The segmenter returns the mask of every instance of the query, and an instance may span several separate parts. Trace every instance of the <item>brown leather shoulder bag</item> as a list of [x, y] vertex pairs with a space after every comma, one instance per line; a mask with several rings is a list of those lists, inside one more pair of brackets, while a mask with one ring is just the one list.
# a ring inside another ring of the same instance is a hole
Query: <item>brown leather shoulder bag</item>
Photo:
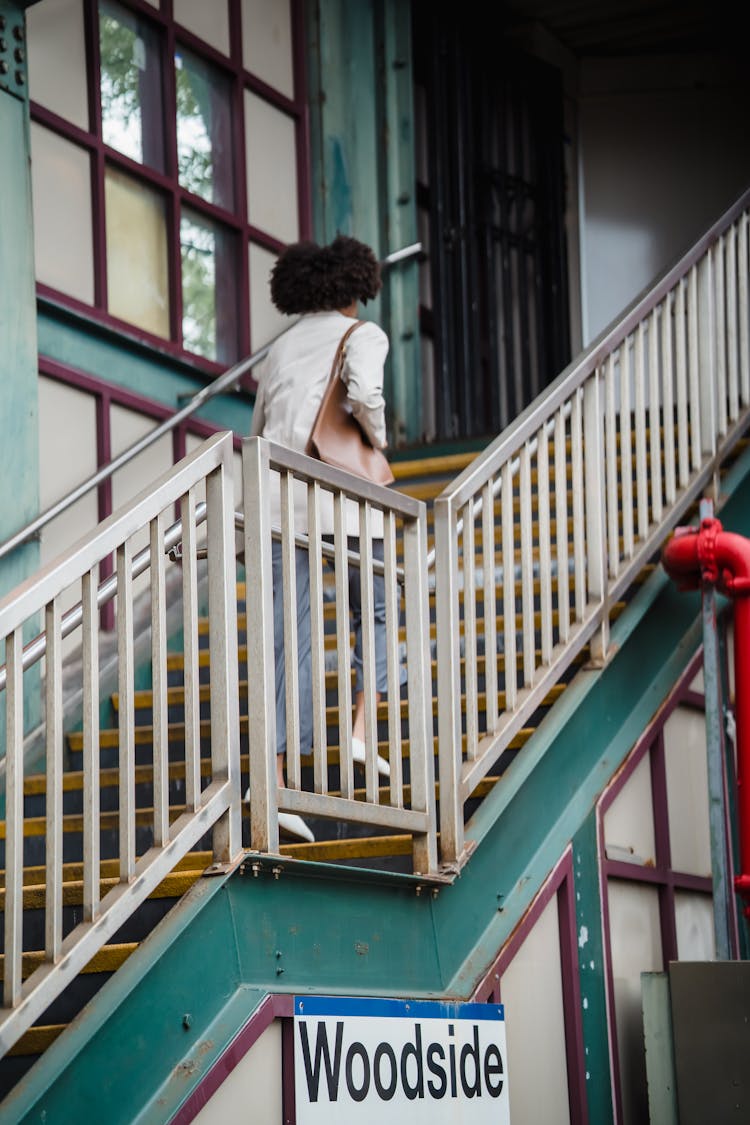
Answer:
[[373, 447], [351, 411], [347, 397], [347, 390], [342, 378], [346, 343], [351, 334], [365, 322], [360, 320], [347, 329], [338, 345], [334, 358], [330, 376], [305, 451], [308, 455], [381, 485], [391, 484], [395, 478], [388, 462], [382, 451]]

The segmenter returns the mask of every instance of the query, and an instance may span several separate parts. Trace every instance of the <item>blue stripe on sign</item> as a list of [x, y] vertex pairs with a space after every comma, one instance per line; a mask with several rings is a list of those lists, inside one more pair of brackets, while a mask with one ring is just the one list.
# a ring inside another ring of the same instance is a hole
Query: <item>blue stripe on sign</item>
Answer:
[[381, 1017], [419, 1019], [485, 1020], [504, 1021], [503, 1004], [493, 1004], [375, 998], [346, 997], [304, 996], [294, 998], [294, 1012], [296, 1016]]

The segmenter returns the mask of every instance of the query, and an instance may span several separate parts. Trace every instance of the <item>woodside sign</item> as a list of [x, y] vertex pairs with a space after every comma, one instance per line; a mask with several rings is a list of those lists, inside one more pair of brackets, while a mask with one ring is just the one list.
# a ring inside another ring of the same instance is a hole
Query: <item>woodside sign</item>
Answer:
[[503, 1005], [459, 1004], [415, 1000], [308, 997], [295, 997], [294, 1036], [296, 1125], [381, 1125], [384, 1120], [420, 1125], [509, 1125], [508, 1079]]

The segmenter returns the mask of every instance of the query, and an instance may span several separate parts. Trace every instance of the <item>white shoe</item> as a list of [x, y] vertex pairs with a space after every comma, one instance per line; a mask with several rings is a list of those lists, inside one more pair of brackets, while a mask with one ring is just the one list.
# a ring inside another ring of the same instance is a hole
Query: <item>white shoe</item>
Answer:
[[[364, 742], [357, 738], [352, 738], [352, 759], [356, 764], [364, 765], [366, 761], [366, 748]], [[390, 766], [388, 761], [381, 756], [377, 754], [377, 768], [379, 774], [386, 777], [390, 777]]]
[[289, 835], [295, 836], [303, 840], [311, 843], [315, 841], [314, 835], [310, 828], [300, 816], [295, 814], [280, 812], [278, 816], [279, 829], [285, 832]]
[[[315, 842], [315, 838], [313, 833], [309, 827], [301, 817], [295, 814], [280, 812], [278, 815], [279, 828], [289, 835], [295, 836], [310, 843]], [[249, 786], [244, 795], [243, 800], [246, 803], [250, 801], [250, 790]]]

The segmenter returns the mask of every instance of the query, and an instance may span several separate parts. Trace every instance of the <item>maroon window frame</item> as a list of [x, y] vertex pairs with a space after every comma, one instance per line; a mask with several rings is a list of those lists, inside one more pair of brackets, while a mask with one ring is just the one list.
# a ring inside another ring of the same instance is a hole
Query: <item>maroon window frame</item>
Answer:
[[556, 897], [557, 906], [568, 1087], [569, 1111], [571, 1125], [588, 1125], [589, 1120], [585, 1084], [585, 1066], [576, 929], [575, 898], [572, 852], [569, 847], [552, 873], [473, 995], [472, 1000], [479, 1002], [502, 1003], [500, 980], [550, 901]]
[[[678, 871], [672, 867], [669, 833], [668, 804], [664, 733], [666, 721], [679, 705], [705, 712], [705, 696], [689, 687], [702, 666], [703, 654], [702, 647], [693, 659], [673, 690], [665, 705], [644, 733], [615, 781], [599, 801], [597, 826], [600, 861], [601, 895], [608, 1005], [611, 1013], [610, 1028], [616, 1120], [622, 1120], [623, 1111], [611, 946], [611, 933], [608, 900], [608, 885], [610, 880], [620, 880], [655, 887], [658, 893], [662, 962], [663, 971], [671, 961], [678, 960], [677, 931], [675, 913], [675, 893], [682, 890], [712, 896], [713, 890], [712, 879]], [[648, 755], [650, 762], [655, 848], [655, 862], [653, 867], [607, 858], [604, 839], [604, 815], [640, 763]], [[734, 955], [738, 955], [736, 917], [734, 931], [730, 936]]]
[[[32, 100], [31, 119], [84, 150], [90, 156], [94, 268], [94, 306], [39, 282], [38, 294], [91, 316], [116, 330], [121, 330], [180, 358], [188, 357], [196, 368], [215, 375], [227, 366], [184, 349], [182, 341], [182, 314], [180, 236], [180, 213], [183, 205], [224, 228], [234, 238], [234, 267], [216, 271], [217, 305], [230, 300], [236, 302], [237, 358], [249, 354], [251, 336], [248, 246], [251, 242], [275, 254], [284, 246], [269, 233], [249, 224], [247, 210], [244, 128], [244, 90], [248, 89], [294, 120], [298, 177], [298, 218], [300, 238], [310, 237], [311, 225], [309, 138], [304, 57], [304, 0], [291, 0], [294, 97], [288, 98], [245, 69], [242, 60], [242, 0], [229, 0], [230, 56], [225, 56], [174, 21], [172, 0], [161, 0], [158, 8], [144, 0], [117, 0], [120, 5], [155, 27], [161, 43], [165, 153], [165, 173], [133, 160], [103, 143], [99, 89], [100, 80], [98, 0], [83, 0], [88, 89], [89, 129], [85, 131]], [[122, 171], [162, 195], [166, 204], [169, 273], [170, 335], [168, 341], [108, 313], [104, 192], [106, 166]], [[234, 163], [234, 207], [229, 209], [210, 203], [179, 185], [177, 163], [174, 57], [178, 45], [225, 74], [230, 90]]]

